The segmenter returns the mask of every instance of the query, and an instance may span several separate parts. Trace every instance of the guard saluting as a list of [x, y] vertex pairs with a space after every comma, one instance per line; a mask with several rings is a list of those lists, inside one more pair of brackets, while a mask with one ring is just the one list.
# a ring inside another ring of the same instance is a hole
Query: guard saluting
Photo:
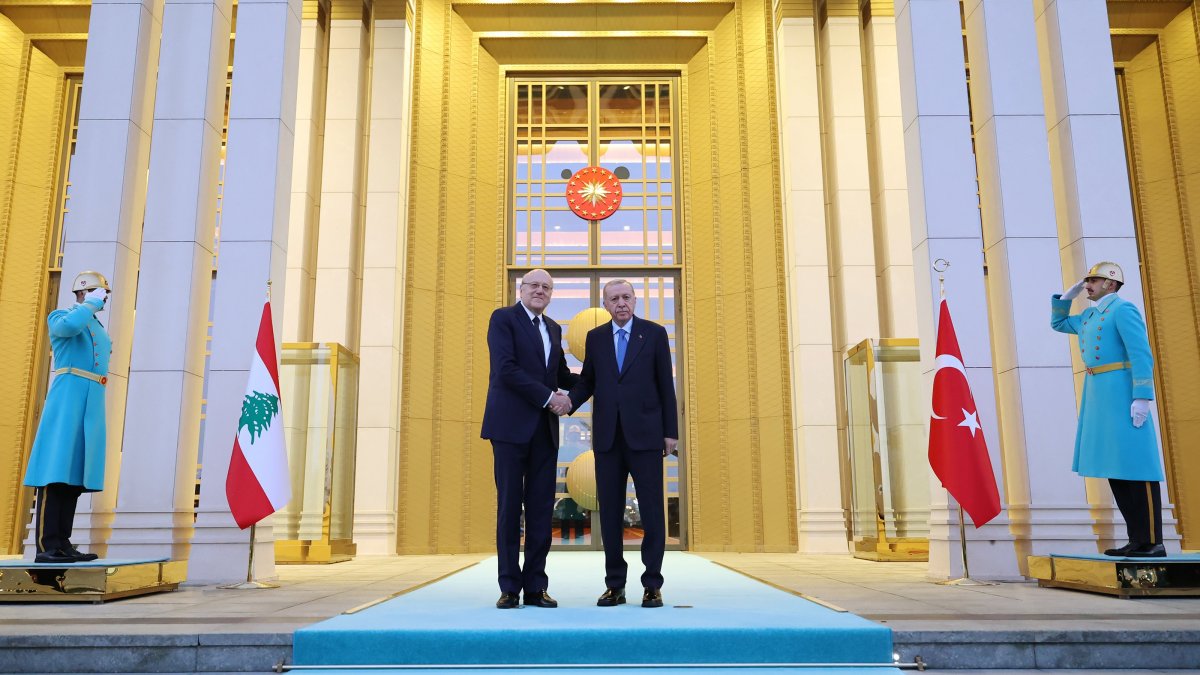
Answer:
[[99, 491], [104, 487], [105, 451], [105, 388], [112, 346], [110, 337], [95, 315], [104, 308], [111, 290], [105, 277], [97, 272], [87, 271], [79, 274], [71, 285], [77, 304], [71, 308], [52, 312], [47, 319], [56, 377], [51, 383], [34, 442], [24, 484], [36, 488], [35, 539], [37, 563], [61, 563], [96, 560], [97, 554], [80, 552], [69, 541], [78, 498], [81, 493]]
[[[1164, 476], [1153, 420], [1149, 416], [1150, 402], [1153, 398], [1153, 361], [1144, 320], [1135, 305], [1116, 296], [1124, 282], [1121, 268], [1113, 262], [1101, 262], [1092, 267], [1085, 278], [1062, 294], [1052, 296], [1051, 328], [1059, 332], [1077, 334], [1081, 356], [1087, 371], [1079, 413], [1073, 470], [1085, 477], [1107, 478], [1128, 530], [1129, 544], [1105, 551], [1106, 556], [1163, 557], [1160, 481]], [[1072, 300], [1084, 289], [1095, 305], [1078, 315], [1069, 315]]]

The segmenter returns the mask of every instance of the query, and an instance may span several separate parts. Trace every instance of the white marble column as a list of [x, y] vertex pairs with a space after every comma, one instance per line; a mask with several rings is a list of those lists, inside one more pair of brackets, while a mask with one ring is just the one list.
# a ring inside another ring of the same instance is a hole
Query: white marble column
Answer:
[[[927, 401], [931, 397], [939, 297], [938, 278], [931, 268], [934, 259], [943, 258], [953, 263], [946, 276], [946, 293], [971, 387], [997, 479], [1002, 471], [983, 262], [983, 242], [976, 194], [975, 169], [962, 47], [960, 8], [958, 0], [902, 0], [896, 3], [897, 37], [913, 247], [914, 274], [918, 296], [918, 327]], [[956, 507], [931, 471], [930, 559], [928, 572], [931, 578], [956, 577], [963, 573]], [[968, 525], [968, 545], [972, 575], [982, 578], [1017, 578], [1019, 574], [1004, 512], [978, 531]], [[998, 479], [1002, 505], [1004, 501], [1004, 483]]]
[[833, 333], [835, 366], [839, 369], [844, 351], [865, 339], [879, 337], [880, 331], [871, 193], [866, 132], [866, 118], [859, 22], [858, 17], [829, 17], [819, 32], [823, 125], [825, 140], [826, 219], [829, 242], [829, 269], [833, 299]]
[[828, 250], [825, 227], [825, 198], [821, 140], [821, 122], [817, 75], [818, 68], [816, 35], [813, 18], [785, 18], [779, 28], [777, 44], [777, 76], [781, 112], [783, 173], [789, 282], [789, 315], [793, 385], [793, 414], [798, 490], [799, 550], [808, 553], [844, 553], [847, 549], [847, 536], [841, 498], [836, 400], [831, 394], [836, 386], [832, 329]]
[[167, 0], [164, 10], [140, 271], [125, 425], [123, 464], [109, 556], [126, 558], [155, 557], [186, 558], [191, 537], [213, 255], [230, 25], [231, 3], [226, 0], [193, 1]]
[[1074, 399], [1068, 342], [1048, 327], [1049, 295], [1059, 289], [1061, 274], [1042, 93], [1037, 61], [1031, 57], [1037, 50], [1032, 3], [1001, 0], [970, 0], [965, 7], [984, 239], [988, 264], [997, 393], [1003, 413], [1001, 434], [1008, 491], [1010, 527], [1014, 535], [1018, 566], [1026, 572], [1026, 556], [1053, 553], [1096, 553], [1084, 483], [1072, 473]]
[[[209, 370], [207, 415], [202, 456], [204, 473], [189, 566], [189, 581], [202, 583], [245, 579], [249, 549], [249, 530], [239, 530], [231, 517], [225, 492], [225, 482], [268, 280], [273, 280], [274, 329], [277, 341], [280, 335], [279, 299], [285, 295], [284, 280], [289, 213], [302, 2], [298, 0], [239, 0], [229, 123], [220, 253], [213, 302], [213, 332]], [[274, 575], [274, 536], [269, 518], [258, 525], [254, 560], [256, 577], [266, 578]]]
[[[1122, 266], [1126, 282], [1119, 295], [1143, 308], [1142, 288], [1121, 117], [1114, 74], [1111, 38], [1106, 3], [1054, 0], [1033, 0], [1040, 59], [1062, 268], [1060, 283], [1064, 289], [1079, 280], [1096, 261], [1113, 261]], [[1115, 509], [1106, 480], [1088, 479], [1087, 491], [1102, 546], [1113, 540], [1124, 542], [1123, 521]], [[1164, 538], [1169, 548], [1178, 547], [1178, 536], [1173, 527], [1168, 496], [1164, 487]], [[1073, 338], [1071, 351], [1076, 377], [1077, 398], [1082, 393], [1082, 367]], [[1089, 301], [1080, 297], [1072, 311], [1081, 311]], [[1052, 286], [1046, 293], [1057, 292]]]
[[875, 232], [874, 241], [878, 281], [880, 337], [911, 338], [917, 336], [917, 325], [911, 235], [905, 162], [904, 133], [897, 54], [895, 17], [873, 13], [864, 29], [862, 48], [865, 76], [868, 149], [871, 166], [871, 201]]
[[284, 342], [308, 342], [312, 340], [313, 303], [316, 278], [316, 252], [321, 193], [329, 45], [328, 7], [320, 6], [313, 17], [302, 19], [296, 107], [296, 130], [293, 160], [286, 282], [289, 292], [280, 304]]
[[365, 236], [363, 267], [363, 304], [371, 310], [363, 313], [361, 326], [360, 373], [355, 493], [354, 538], [360, 554], [392, 555], [395, 551], [401, 346], [403, 330], [403, 293], [405, 273], [408, 156], [410, 47], [407, 24], [402, 18], [374, 21], [369, 149], [371, 160], [367, 169]]
[[329, 48], [319, 230], [316, 258], [316, 283], [312, 340], [319, 342], [338, 342], [357, 354], [359, 346], [359, 317], [361, 310], [365, 170], [369, 129], [371, 37], [369, 17], [358, 19], [336, 19], [331, 22]]
[[71, 207], [65, 221], [64, 277], [58, 306], [66, 308], [75, 302], [68, 285], [79, 271], [92, 269], [107, 275], [115, 293], [100, 316], [114, 342], [106, 393], [107, 451], [105, 490], [80, 499], [72, 540], [75, 545], [103, 554], [111, 526], [119, 478], [129, 364], [134, 328], [134, 300], [136, 296], [154, 95], [155, 72], [160, 41], [162, 0], [125, 1], [95, 0], [90, 8], [89, 43], [85, 64], [87, 79], [82, 95], [76, 153], [71, 165]]

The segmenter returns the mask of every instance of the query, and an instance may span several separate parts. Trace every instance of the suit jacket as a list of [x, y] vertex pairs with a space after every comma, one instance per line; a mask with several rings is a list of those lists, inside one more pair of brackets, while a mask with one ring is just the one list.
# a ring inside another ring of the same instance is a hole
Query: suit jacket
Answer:
[[613, 446], [618, 418], [627, 443], [634, 450], [662, 450], [665, 438], [678, 438], [677, 408], [669, 343], [666, 330], [660, 325], [635, 316], [628, 325], [629, 341], [622, 371], [618, 373], [612, 321], [590, 330], [586, 338], [586, 354], [579, 381], [570, 393], [574, 409], [594, 395], [593, 410], [593, 449], [598, 452], [609, 451]]
[[[487, 335], [490, 357], [490, 378], [481, 436], [486, 439], [511, 443], [527, 443], [533, 437], [539, 422], [545, 422], [547, 415], [554, 416], [544, 405], [551, 394], [559, 388], [570, 388], [579, 378], [569, 370], [561, 347], [562, 327], [543, 313], [542, 317], [550, 336], [550, 353], [548, 365], [544, 359], [544, 348], [539, 331], [535, 328], [520, 302], [511, 306], [496, 309], [491, 316]], [[551, 424], [553, 441], [558, 445], [558, 423]]]
[[[58, 482], [81, 487], [90, 492], [103, 490], [106, 458], [105, 386], [82, 376], [69, 373], [55, 376], [50, 385], [24, 479], [24, 485], [38, 487]], [[107, 376], [112, 347], [110, 337], [94, 315], [104, 307], [98, 300], [88, 300], [69, 309], [52, 311], [47, 320], [55, 369], [72, 367], [102, 376]]]

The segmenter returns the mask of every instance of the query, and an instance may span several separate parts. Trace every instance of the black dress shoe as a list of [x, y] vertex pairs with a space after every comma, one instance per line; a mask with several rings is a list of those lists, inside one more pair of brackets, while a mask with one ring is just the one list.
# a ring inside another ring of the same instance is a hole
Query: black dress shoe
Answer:
[[645, 588], [642, 603], [642, 607], [652, 608], [661, 607], [663, 606], [663, 601], [660, 589], [650, 588]]
[[1131, 542], [1123, 546], [1105, 550], [1103, 555], [1118, 557], [1125, 557], [1130, 550], [1134, 549], [1137, 545]]
[[496, 602], [496, 607], [499, 609], [514, 609], [519, 607], [519, 595], [515, 593], [504, 592]]
[[88, 562], [96, 560], [99, 558], [98, 554], [92, 553], [85, 553], [72, 546], [68, 552], [72, 554], [77, 562]]
[[50, 563], [54, 564], [73, 563], [77, 561], [75, 555], [61, 549], [55, 549], [37, 553], [35, 557], [35, 563]]
[[558, 607], [558, 602], [550, 596], [546, 590], [532, 592], [525, 592], [524, 605], [529, 605], [546, 608], [554, 608]]
[[1126, 557], [1166, 557], [1166, 552], [1163, 544], [1159, 543], [1155, 544], [1144, 544], [1132, 549], [1126, 553]]
[[596, 606], [609, 607], [627, 603], [624, 588], [608, 588], [599, 598]]

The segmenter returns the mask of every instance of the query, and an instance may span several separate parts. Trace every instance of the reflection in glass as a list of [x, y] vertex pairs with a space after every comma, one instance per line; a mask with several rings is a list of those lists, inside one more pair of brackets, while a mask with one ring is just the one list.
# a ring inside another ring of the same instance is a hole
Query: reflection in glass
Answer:
[[846, 385], [852, 538], [855, 557], [879, 560], [924, 560], [928, 559], [929, 505], [926, 422], [927, 410], [923, 405], [919, 351], [916, 340], [882, 339], [864, 341], [848, 352], [844, 365]]
[[292, 493], [292, 500], [275, 515], [276, 560], [282, 563], [311, 562], [333, 562], [354, 556], [353, 528], [355, 461], [359, 364], [357, 356], [338, 343], [286, 343], [282, 346], [279, 375]]

